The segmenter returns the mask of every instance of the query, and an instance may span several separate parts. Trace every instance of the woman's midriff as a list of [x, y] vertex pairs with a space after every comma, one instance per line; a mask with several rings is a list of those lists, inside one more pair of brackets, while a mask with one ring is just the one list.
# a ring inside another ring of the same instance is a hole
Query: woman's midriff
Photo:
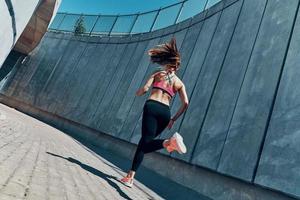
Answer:
[[151, 94], [148, 99], [152, 99], [153, 100], [158, 101], [168, 106], [169, 106], [170, 102], [170, 98], [171, 99], [169, 95], [167, 94], [163, 94], [163, 92], [162, 91], [157, 89], [153, 89], [151, 92]]

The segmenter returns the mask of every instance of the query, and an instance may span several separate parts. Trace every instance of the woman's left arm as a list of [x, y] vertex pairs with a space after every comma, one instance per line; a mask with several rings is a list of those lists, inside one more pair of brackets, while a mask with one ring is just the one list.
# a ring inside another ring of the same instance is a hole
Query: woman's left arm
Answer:
[[138, 96], [141, 96], [145, 94], [149, 89], [151, 86], [154, 80], [155, 75], [159, 72], [157, 72], [153, 74], [148, 79], [143, 87], [139, 88], [136, 92], [137, 97]]

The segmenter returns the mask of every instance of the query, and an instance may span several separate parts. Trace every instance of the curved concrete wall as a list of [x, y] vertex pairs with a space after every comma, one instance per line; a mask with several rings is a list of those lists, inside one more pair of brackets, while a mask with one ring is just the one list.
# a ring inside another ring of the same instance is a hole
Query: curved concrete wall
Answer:
[[[136, 144], [140, 138], [142, 109], [143, 105], [149, 94], [142, 97], [135, 97], [135, 91], [144, 84], [149, 75], [156, 69], [149, 61], [147, 50], [155, 45], [169, 40], [172, 36], [176, 37], [182, 56], [183, 63], [178, 74], [185, 83], [190, 101], [189, 109], [178, 120], [171, 131], [165, 130], [161, 138], [169, 137], [176, 130], [183, 135], [188, 148], [187, 154], [180, 155], [176, 153], [168, 154], [163, 150], [159, 153], [232, 177], [254, 184], [280, 191], [291, 196], [300, 198], [300, 189], [299, 124], [297, 120], [300, 110], [297, 106], [300, 92], [296, 85], [300, 80], [298, 63], [299, 58], [300, 22], [298, 11], [299, 0], [282, 1], [278, 0], [225, 0], [193, 18], [176, 25], [150, 33], [137, 35], [130, 37], [82, 37], [65, 34], [48, 32], [38, 46], [23, 64], [16, 66], [16, 70], [2, 86], [2, 93], [51, 113]], [[180, 105], [180, 100], [177, 94], [171, 105], [171, 111], [174, 115]]]
[[19, 52], [24, 54], [28, 54], [33, 48], [35, 48], [47, 30], [47, 28], [52, 17], [56, 12], [61, 0], [35, 0], [19, 1], [5, 0], [0, 2], [1, 23], [0, 34], [0, 68], [8, 55], [15, 46], [16, 45], [15, 50]]

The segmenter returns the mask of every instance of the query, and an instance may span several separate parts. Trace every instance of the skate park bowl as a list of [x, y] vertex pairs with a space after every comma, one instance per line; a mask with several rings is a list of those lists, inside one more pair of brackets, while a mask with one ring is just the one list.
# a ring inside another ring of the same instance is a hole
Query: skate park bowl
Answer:
[[[12, 69], [0, 83], [1, 103], [6, 104], [62, 130], [91, 148], [100, 146], [126, 158], [131, 159], [141, 135], [142, 110], [149, 93], [143, 96], [135, 96], [136, 90], [144, 85], [149, 76], [156, 70], [157, 65], [150, 63], [147, 51], [156, 45], [169, 41], [172, 37], [176, 38], [182, 61], [180, 69], [177, 74], [185, 84], [190, 102], [187, 110], [176, 122], [171, 130], [165, 130], [159, 138], [168, 138], [176, 131], [182, 135], [187, 148], [187, 154], [169, 153], [163, 150], [147, 155], [142, 165], [153, 170], [212, 199], [300, 199], [300, 126], [298, 122], [300, 111], [299, 107], [300, 91], [297, 85], [300, 80], [300, 46], [300, 25], [299, 0], [282, 1], [278, 0], [222, 0], [204, 8], [199, 13], [191, 17], [180, 17], [184, 4], [176, 4], [177, 10], [169, 24], [157, 25], [162, 9], [147, 13], [124, 16], [80, 15], [64, 13], [59, 13], [45, 34], [35, 48], [31, 47], [24, 43], [14, 46], [14, 50], [28, 55], [22, 57], [22, 62], [15, 62], [21, 56], [11, 53], [1, 67]], [[175, 114], [181, 105], [180, 98], [177, 93], [170, 105], [171, 113]], [[82, 19], [86, 25], [85, 30], [78, 35], [73, 32], [74, 24]], [[152, 15], [144, 29], [140, 27], [146, 14]], [[105, 24], [101, 24], [101, 19], [107, 20]]]

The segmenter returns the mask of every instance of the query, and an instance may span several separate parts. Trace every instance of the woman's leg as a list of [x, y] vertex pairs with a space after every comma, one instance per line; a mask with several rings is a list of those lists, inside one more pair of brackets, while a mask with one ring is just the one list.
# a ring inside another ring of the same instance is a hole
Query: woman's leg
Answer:
[[[144, 145], [143, 144], [143, 149], [144, 153], [148, 153], [156, 151], [164, 148], [164, 142], [167, 140], [165, 139], [152, 139]], [[155, 136], [155, 137], [162, 133], [162, 132], [166, 127], [169, 124], [167, 123], [162, 121], [158, 121], [157, 130]]]
[[157, 121], [154, 115], [150, 112], [144, 109], [142, 120], [142, 136], [138, 144], [133, 160], [131, 170], [135, 172], [139, 167], [144, 157], [145, 152], [147, 144], [148, 143], [154, 139], [155, 137], [157, 126]]
[[[157, 120], [157, 129], [156, 127], [155, 137], [156, 137], [162, 133], [165, 128], [166, 128], [170, 120], [170, 112], [169, 108], [163, 106], [160, 110], [159, 116]], [[148, 153], [162, 149], [166, 147], [164, 144], [165, 142], [168, 143], [168, 139], [152, 139], [152, 140], [146, 143], [146, 145], [144, 145], [144, 153]]]
[[170, 111], [168, 107], [158, 105], [160, 106], [156, 107], [150, 107], [151, 111], [152, 112], [147, 112], [147, 110], [143, 113], [142, 126], [142, 137], [139, 142], [137, 150], [135, 154], [132, 166], [132, 171], [136, 171], [138, 167], [142, 161], [145, 153], [149, 153], [164, 148], [164, 145], [165, 139], [153, 139], [157, 136], [166, 128], [169, 122], [170, 118]]
[[142, 119], [142, 136], [138, 144], [133, 160], [132, 164], [131, 169], [128, 174], [129, 178], [134, 176], [142, 161], [145, 153], [149, 153], [166, 147], [164, 143], [166, 140], [162, 139], [158, 139], [154, 140], [154, 138], [162, 132], [167, 126], [169, 122], [170, 118], [170, 111], [168, 107], [156, 104], [154, 105], [149, 104], [144, 107]]

